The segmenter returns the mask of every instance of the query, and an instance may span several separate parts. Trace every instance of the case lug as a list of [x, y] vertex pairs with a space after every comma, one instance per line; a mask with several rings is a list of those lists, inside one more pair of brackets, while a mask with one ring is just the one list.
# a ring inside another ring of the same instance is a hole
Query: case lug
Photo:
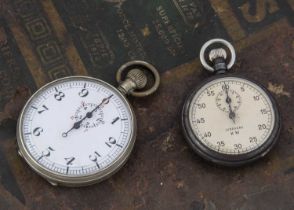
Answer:
[[51, 185], [55, 187], [59, 185], [57, 183], [50, 180], [47, 180]]
[[18, 150], [18, 154], [22, 159], [23, 157], [23, 156], [20, 150]]

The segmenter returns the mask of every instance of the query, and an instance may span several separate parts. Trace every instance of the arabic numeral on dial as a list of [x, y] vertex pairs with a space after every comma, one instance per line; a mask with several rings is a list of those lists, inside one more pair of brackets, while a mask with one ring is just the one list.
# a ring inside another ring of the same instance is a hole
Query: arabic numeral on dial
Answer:
[[265, 109], [261, 109], [260, 112], [263, 114], [267, 114], [269, 112]]
[[84, 88], [85, 89], [83, 89], [78, 93], [80, 97], [86, 97], [89, 93], [89, 91], [88, 90]]
[[229, 89], [229, 85], [227, 84], [223, 85], [222, 86], [223, 91], [224, 90], [228, 90]]
[[251, 143], [257, 143], [257, 137], [249, 137], [250, 144]]
[[262, 130], [267, 129], [267, 126], [264, 124], [259, 124], [258, 127], [259, 130]]
[[33, 134], [36, 136], [40, 136], [43, 131], [44, 130], [40, 127], [38, 127], [33, 130]]
[[99, 153], [95, 151], [93, 155], [89, 155], [89, 159], [94, 162], [95, 162], [98, 168], [100, 168], [100, 167], [98, 163], [98, 158], [101, 157]]
[[67, 165], [72, 165], [74, 160], [75, 160], [75, 157], [71, 157], [67, 158], [64, 158], [66, 162]]
[[88, 128], [89, 128], [90, 124], [90, 122], [86, 122], [85, 127]]
[[62, 100], [65, 96], [65, 94], [64, 93], [59, 91], [59, 92], [54, 94], [54, 98], [58, 101], [62, 101]]
[[212, 136], [211, 132], [207, 132], [203, 134], [205, 135], [204, 136], [205, 138], [210, 137]]
[[195, 121], [199, 124], [204, 123], [205, 123], [205, 119], [204, 118], [200, 118]]
[[113, 147], [111, 146], [116, 144], [116, 139], [112, 137], [109, 137], [108, 142], [105, 142], [105, 144], [109, 147]]
[[47, 108], [44, 104], [41, 109], [38, 110], [38, 114], [40, 114], [44, 112], [45, 111], [49, 110], [48, 107]]
[[259, 96], [255, 96], [253, 97], [254, 101], [259, 101], [260, 99], [260, 97]]
[[215, 94], [215, 92], [213, 91], [208, 90], [207, 93], [208, 96], [214, 96]]
[[217, 141], [217, 145], [220, 147], [226, 146], [225, 145], [224, 141]]
[[100, 157], [102, 156], [97, 152], [95, 151], [93, 155], [89, 155], [89, 159], [94, 162], [97, 162], [99, 156]]
[[239, 89], [241, 89], [241, 92], [245, 92], [245, 88], [243, 86]]
[[235, 150], [242, 149], [242, 144], [234, 144], [234, 148]]
[[40, 156], [38, 160], [42, 159], [44, 157], [49, 157], [50, 156], [52, 151], [55, 151], [53, 148], [49, 147], [44, 151], [42, 151], [42, 155]]
[[205, 109], [206, 108], [206, 104], [204, 103], [199, 103], [201, 104], [196, 104], [198, 109]]

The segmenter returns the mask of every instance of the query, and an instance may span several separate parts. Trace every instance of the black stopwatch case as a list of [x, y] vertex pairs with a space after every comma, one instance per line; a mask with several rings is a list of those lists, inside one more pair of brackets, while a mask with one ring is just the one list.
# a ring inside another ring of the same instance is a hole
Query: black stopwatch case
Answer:
[[[212, 76], [204, 81], [195, 88], [187, 98], [184, 105], [182, 112], [182, 128], [185, 138], [194, 151], [203, 158], [209, 161], [219, 165], [228, 166], [240, 166], [254, 161], [265, 156], [273, 147], [276, 143], [278, 139], [281, 128], [281, 121], [279, 109], [276, 101], [272, 95], [264, 86], [253, 80], [241, 75], [230, 74], [226, 73], [227, 74], [219, 74]], [[232, 77], [244, 79], [252, 82], [261, 88], [268, 96], [272, 104], [274, 111], [275, 115], [275, 119], [274, 126], [272, 132], [266, 142], [258, 148], [248, 153], [236, 155], [231, 155], [227, 154], [219, 153], [209, 148], [202, 143], [195, 134], [190, 123], [189, 116], [189, 109], [190, 111], [192, 101], [197, 92], [206, 84], [214, 80], [226, 77]]]

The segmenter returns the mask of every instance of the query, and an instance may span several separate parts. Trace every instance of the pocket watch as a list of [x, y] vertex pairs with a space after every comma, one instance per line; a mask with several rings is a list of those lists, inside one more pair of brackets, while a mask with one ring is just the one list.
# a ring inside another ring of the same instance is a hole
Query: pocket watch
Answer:
[[102, 181], [117, 172], [127, 160], [133, 148], [136, 136], [136, 119], [130, 104], [125, 96], [129, 94], [138, 97], [148, 96], [156, 91], [160, 82], [159, 73], [152, 65], [143, 61], [131, 61], [122, 66], [117, 72], [117, 80], [120, 84], [117, 89], [111, 85], [99, 79], [83, 76], [71, 76], [55, 80], [47, 84], [34, 93], [25, 105], [19, 117], [17, 128], [17, 141], [20, 155], [32, 169], [47, 180], [53, 185], [74, 186], [72, 187], [88, 185]]
[[228, 73], [235, 62], [236, 58], [236, 54], [234, 48], [228, 41], [221, 39], [212, 39], [205, 43], [200, 52], [200, 60], [205, 69], [211, 72], [215, 73], [215, 75], [204, 81], [194, 89], [190, 95], [186, 100], [182, 113], [182, 128], [187, 141], [194, 151], [203, 158], [214, 163], [227, 166], [239, 166], [256, 160], [266, 155], [277, 142], [280, 130], [280, 116], [276, 102], [270, 92], [259, 83], [246, 77]]

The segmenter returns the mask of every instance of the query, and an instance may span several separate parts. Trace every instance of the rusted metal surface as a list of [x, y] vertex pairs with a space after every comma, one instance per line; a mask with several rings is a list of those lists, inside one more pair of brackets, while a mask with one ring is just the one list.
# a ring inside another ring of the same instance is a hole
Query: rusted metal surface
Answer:
[[[294, 209], [294, 118], [293, 98], [294, 60], [294, 0], [274, 0], [246, 1], [214, 0], [206, 1], [194, 0], [174, 1], [112, 0], [97, 1], [57, 0], [2, 0], [0, 20], [0, 140], [0, 209], [75, 209], [128, 210], [133, 209], [152, 210], [245, 209], [284, 209]], [[143, 59], [152, 63], [161, 70], [162, 82], [160, 89], [155, 95], [142, 99], [130, 99], [134, 106], [138, 120], [138, 138], [132, 155], [125, 167], [111, 178], [99, 184], [84, 188], [73, 189], [63, 188], [54, 188], [32, 171], [16, 153], [15, 127], [18, 114], [26, 100], [37, 88], [49, 81], [67, 75], [83, 74], [98, 77], [114, 84], [116, 69], [123, 63], [133, 59]], [[184, 140], [180, 126], [180, 112], [185, 98], [191, 89], [209, 75], [203, 71], [198, 60], [199, 47], [207, 40], [218, 36], [231, 40], [238, 50], [238, 60], [234, 70], [259, 81], [270, 89], [278, 101], [283, 119], [283, 127], [279, 143], [270, 154], [260, 161], [245, 167], [233, 169], [217, 167], [207, 163], [194, 154]]]

